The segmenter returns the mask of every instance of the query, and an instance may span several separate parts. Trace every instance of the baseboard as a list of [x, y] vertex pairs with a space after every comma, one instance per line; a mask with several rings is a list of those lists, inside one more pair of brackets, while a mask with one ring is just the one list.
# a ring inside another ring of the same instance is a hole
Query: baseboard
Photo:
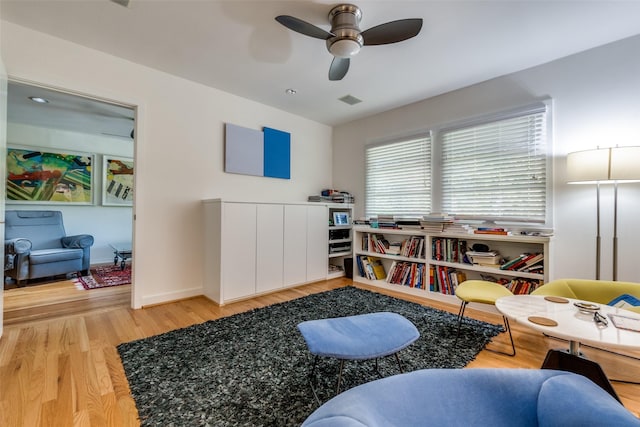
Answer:
[[191, 298], [204, 295], [204, 290], [201, 286], [200, 287], [194, 288], [184, 290], [169, 292], [152, 295], [147, 295], [141, 298], [141, 305], [143, 308], [148, 306], [173, 302], [180, 300]]

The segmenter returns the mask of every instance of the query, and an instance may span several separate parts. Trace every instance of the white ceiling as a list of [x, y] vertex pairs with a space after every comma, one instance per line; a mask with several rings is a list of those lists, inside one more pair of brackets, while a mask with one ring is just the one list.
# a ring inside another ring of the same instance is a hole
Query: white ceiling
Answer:
[[[342, 81], [329, 81], [327, 74], [331, 59], [324, 42], [289, 30], [273, 20], [279, 14], [289, 14], [328, 30], [327, 12], [338, 2], [324, 1], [291, 1], [131, 0], [127, 8], [108, 0], [0, 0], [1, 16], [8, 21], [65, 39], [330, 125], [336, 125], [530, 67], [640, 33], [640, 1], [519, 1], [515, 0], [485, 1], [383, 1], [361, 0], [355, 2], [363, 11], [362, 30], [393, 20], [408, 18], [424, 18], [423, 29], [417, 37], [400, 43], [382, 46], [367, 46], [352, 60], [349, 72]], [[349, 94], [362, 100], [360, 104], [350, 106], [337, 99]], [[297, 94], [292, 96], [285, 93], [288, 88], [296, 88]]]
[[[7, 99], [7, 119], [9, 123], [27, 124], [41, 127], [66, 130], [109, 137], [118, 137], [125, 140], [131, 141], [134, 127], [134, 111], [127, 107], [111, 104], [56, 91], [9, 81]], [[39, 97], [48, 100], [47, 104], [42, 104], [31, 101], [30, 97]]]

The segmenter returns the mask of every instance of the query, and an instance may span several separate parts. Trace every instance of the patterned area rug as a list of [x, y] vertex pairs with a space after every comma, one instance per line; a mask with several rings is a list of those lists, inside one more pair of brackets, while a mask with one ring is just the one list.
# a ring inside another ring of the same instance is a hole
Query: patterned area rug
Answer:
[[[384, 311], [396, 312], [411, 320], [420, 331], [421, 337], [399, 353], [405, 371], [430, 368], [464, 368], [492, 338], [502, 331], [502, 327], [470, 319], [464, 323], [456, 346], [456, 315], [354, 287], [345, 287], [211, 321], [152, 337], [119, 345], [118, 349], [140, 417], [142, 425], [165, 426], [298, 426], [317, 406], [308, 383], [311, 357], [296, 326], [300, 321]], [[343, 377], [343, 390], [378, 378], [374, 361], [346, 362]], [[321, 359], [318, 368], [318, 391], [323, 402], [334, 395], [339, 363], [334, 359]], [[379, 368], [383, 376], [399, 373], [393, 356], [379, 360]], [[434, 396], [416, 396], [416, 403], [423, 399]]]
[[76, 284], [87, 290], [108, 287], [123, 285], [131, 283], [131, 268], [128, 266], [122, 271], [119, 265], [106, 265], [90, 268], [90, 276], [83, 276], [75, 279]]

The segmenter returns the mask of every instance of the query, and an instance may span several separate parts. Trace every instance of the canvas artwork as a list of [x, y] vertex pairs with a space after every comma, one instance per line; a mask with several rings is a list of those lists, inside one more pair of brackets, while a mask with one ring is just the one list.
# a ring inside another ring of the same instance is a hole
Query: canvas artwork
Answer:
[[225, 172], [282, 179], [290, 179], [291, 135], [287, 132], [265, 127], [260, 131], [226, 123], [225, 128]]
[[93, 158], [92, 154], [67, 152], [39, 151], [31, 149], [7, 148], [7, 160], [6, 197], [8, 203], [32, 203], [93, 204], [93, 193], [92, 189], [93, 179], [92, 172]]
[[123, 158], [105, 155], [103, 167], [103, 197], [102, 204], [108, 206], [132, 206], [133, 202], [134, 174], [134, 161], [130, 158]]

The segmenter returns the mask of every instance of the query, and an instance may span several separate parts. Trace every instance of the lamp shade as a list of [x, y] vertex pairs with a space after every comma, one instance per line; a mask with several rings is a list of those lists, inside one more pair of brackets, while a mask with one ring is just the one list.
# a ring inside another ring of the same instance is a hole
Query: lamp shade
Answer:
[[602, 181], [606, 181], [609, 179], [610, 157], [610, 149], [596, 149], [569, 153], [567, 156], [567, 183], [574, 184], [583, 183], [581, 184], [596, 183]]
[[571, 184], [576, 184], [580, 183], [585, 184], [591, 183], [616, 182], [620, 183], [629, 182], [640, 182], [640, 147], [636, 146], [619, 147], [600, 149], [588, 150], [570, 153], [567, 156], [567, 182]]
[[632, 146], [630, 147], [619, 147], [611, 148], [610, 173], [609, 179], [619, 182], [640, 182], [640, 147], [636, 146]]

